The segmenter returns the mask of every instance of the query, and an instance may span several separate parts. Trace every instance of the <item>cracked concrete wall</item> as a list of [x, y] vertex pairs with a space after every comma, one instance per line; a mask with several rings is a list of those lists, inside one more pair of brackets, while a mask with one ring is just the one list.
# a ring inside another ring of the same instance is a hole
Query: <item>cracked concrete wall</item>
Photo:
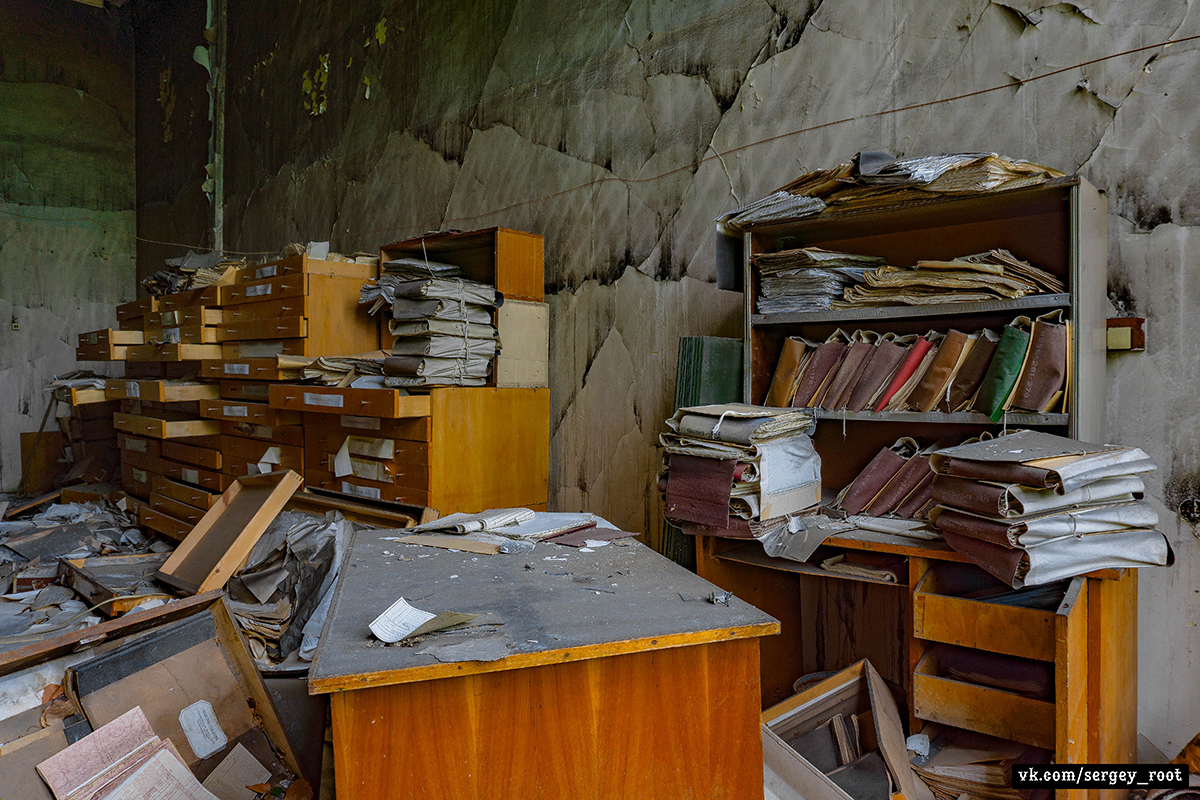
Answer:
[[42, 389], [56, 375], [75, 369], [74, 351], [77, 333], [115, 325], [114, 306], [134, 296], [134, 155], [133, 56], [131, 31], [125, 14], [71, 3], [49, 5], [35, 0], [13, 0], [0, 5], [0, 129], [0, 491], [14, 491], [21, 477], [19, 433], [38, 429], [47, 401]]
[[[805, 170], [836, 164], [864, 147], [905, 154], [961, 150], [993, 150], [1080, 172], [1109, 195], [1110, 297], [1148, 320], [1149, 350], [1110, 360], [1109, 439], [1143, 446], [1163, 467], [1151, 484], [1179, 560], [1175, 568], [1142, 574], [1139, 724], [1147, 747], [1172, 755], [1195, 733], [1200, 704], [1192, 663], [1200, 645], [1197, 541], [1177, 520], [1177, 500], [1200, 486], [1200, 408], [1194, 401], [1200, 326], [1194, 316], [1197, 207], [1196, 45], [1151, 48], [1022, 84], [1032, 76], [1200, 31], [1196, 8], [1185, 0], [1038, 2], [971, 0], [736, 0], [552, 3], [542, 0], [418, 3], [367, 0], [324, 6], [268, 1], [230, 8], [227, 234], [232, 249], [273, 251], [289, 241], [325, 240], [347, 253], [427, 230], [507, 225], [546, 236], [546, 286], [552, 311], [552, 505], [560, 509], [589, 508], [635, 531], [656, 531], [661, 517], [652, 481], [658, 460], [653, 446], [672, 401], [677, 337], [695, 334], [739, 335], [741, 297], [715, 289], [713, 217], [735, 204], [755, 199]], [[879, 113], [998, 86], [996, 91], [892, 114]]]

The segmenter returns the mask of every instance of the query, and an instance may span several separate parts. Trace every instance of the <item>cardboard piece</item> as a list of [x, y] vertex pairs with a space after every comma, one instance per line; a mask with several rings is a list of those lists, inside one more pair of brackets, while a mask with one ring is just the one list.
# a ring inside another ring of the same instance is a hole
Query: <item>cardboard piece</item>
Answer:
[[816, 729], [837, 715], [857, 716], [863, 725], [862, 737], [865, 751], [870, 742], [875, 741], [894, 786], [909, 800], [934, 800], [926, 784], [916, 776], [908, 759], [903, 730], [897, 706], [881, 676], [865, 659], [812, 687], [766, 710], [762, 713], [765, 770], [796, 794], [776, 794], [780, 797], [802, 796], [808, 800], [853, 800], [843, 789], [786, 743]]
[[255, 544], [303, 482], [295, 471], [287, 470], [238, 479], [205, 514], [158, 572], [157, 577], [170, 585], [190, 593], [200, 593], [222, 588], [247, 557]]

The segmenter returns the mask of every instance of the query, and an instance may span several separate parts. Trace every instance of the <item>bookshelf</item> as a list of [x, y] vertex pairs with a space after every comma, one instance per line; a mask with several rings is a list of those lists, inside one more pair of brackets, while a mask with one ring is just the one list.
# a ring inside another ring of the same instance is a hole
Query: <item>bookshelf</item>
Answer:
[[[814, 444], [822, 459], [822, 480], [827, 498], [847, 485], [882, 448], [907, 435], [931, 442], [952, 434], [966, 436], [1028, 426], [1088, 441], [1104, 441], [1105, 376], [1106, 200], [1086, 179], [1067, 177], [1020, 189], [961, 197], [938, 196], [869, 209], [830, 209], [804, 220], [749, 227], [742, 235], [745, 287], [743, 400], [762, 405], [786, 336], [822, 341], [839, 328], [899, 334], [1000, 329], [1019, 315], [1034, 316], [1059, 308], [1071, 320], [1067, 406], [1050, 414], [1009, 413], [997, 424], [979, 412], [856, 412], [815, 410]], [[934, 643], [964, 644], [992, 652], [1017, 653], [1020, 630], [995, 622], [995, 607], [946, 595], [958, 623], [978, 636], [971, 644], [928, 624], [929, 586], [954, 586], [947, 576], [975, 569], [945, 545], [861, 531], [831, 537], [810, 565], [768, 558], [757, 544], [697, 536], [697, 572], [781, 619], [782, 634], [762, 641], [761, 668], [764, 706], [788, 697], [795, 679], [812, 672], [841, 669], [865, 657], [906, 697], [912, 733], [933, 720], [1053, 748], [1059, 763], [1136, 761], [1136, 673], [1115, 654], [1136, 652], [1136, 573], [1114, 572], [1075, 579], [1068, 604], [1047, 619], [1064, 630], [1060, 645], [1031, 654], [1055, 667], [1055, 699], [1041, 706], [1037, 721], [1021, 716], [1022, 702], [1009, 694], [928, 674], [936, 665]], [[911, 266], [921, 259], [943, 260], [1002, 248], [1061, 279], [1067, 292], [985, 302], [862, 308], [783, 314], [757, 314], [758, 277], [750, 259], [758, 254], [810, 246], [883, 257], [893, 266]], [[888, 553], [906, 560], [898, 583], [851, 580], [820, 570], [817, 562], [831, 549]], [[956, 702], [961, 697], [984, 697], [984, 706]]]

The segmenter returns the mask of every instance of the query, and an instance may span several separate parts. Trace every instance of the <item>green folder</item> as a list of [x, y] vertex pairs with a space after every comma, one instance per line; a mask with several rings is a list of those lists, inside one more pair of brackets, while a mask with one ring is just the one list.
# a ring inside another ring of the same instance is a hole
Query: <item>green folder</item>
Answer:
[[1020, 372], [1030, 340], [1030, 332], [1010, 325], [1004, 328], [994, 356], [981, 383], [973, 408], [989, 416], [993, 422], [999, 422], [1003, 415], [1004, 405], [1014, 388]]

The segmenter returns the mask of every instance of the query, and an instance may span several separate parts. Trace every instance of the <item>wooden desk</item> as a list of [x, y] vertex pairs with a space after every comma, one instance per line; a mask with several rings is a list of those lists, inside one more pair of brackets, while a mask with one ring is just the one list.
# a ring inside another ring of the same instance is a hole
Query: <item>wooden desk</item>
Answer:
[[[908, 699], [911, 733], [919, 730], [923, 722], [913, 705], [914, 669], [931, 643], [914, 634], [914, 593], [924, 576], [938, 563], [970, 561], [941, 541], [922, 541], [870, 531], [848, 531], [827, 539], [826, 547], [887, 553], [907, 558], [907, 572], [897, 584], [822, 571], [816, 563], [801, 563], [767, 556], [759, 543], [697, 536], [697, 573], [781, 620], [781, 636], [762, 641], [762, 703], [767, 707], [791, 695], [793, 682], [804, 673], [842, 669], [866, 657], [884, 677], [900, 687]], [[1136, 763], [1137, 570], [1103, 570], [1085, 575], [1067, 624], [1053, 634], [1058, 639], [1054, 659], [1057, 701], [1050, 738], [1059, 763]], [[947, 619], [943, 628], [964, 623], [963, 638], [939, 639], [969, 646], [971, 637], [1004, 637], [1005, 632], [981, 619]], [[1088, 790], [1088, 798], [1119, 798], [1128, 792]], [[997, 714], [996, 725], [1011, 721]], [[1002, 646], [986, 649], [1016, 653]]]
[[[611, 798], [762, 798], [758, 637], [777, 633], [780, 625], [767, 614], [733, 597], [727, 606], [706, 601], [717, 588], [631, 539], [588, 552], [547, 543], [520, 555], [476, 555], [384, 541], [385, 531], [358, 531], [350, 547], [310, 676], [310, 693], [331, 693], [338, 795], [356, 798]], [[386, 646], [371, 637], [367, 625], [400, 595], [428, 612], [454, 611], [480, 614], [468, 630], [429, 635], [412, 646]], [[440, 661], [428, 651], [452, 645], [502, 649], [492, 661], [457, 661], [443, 649]]]

